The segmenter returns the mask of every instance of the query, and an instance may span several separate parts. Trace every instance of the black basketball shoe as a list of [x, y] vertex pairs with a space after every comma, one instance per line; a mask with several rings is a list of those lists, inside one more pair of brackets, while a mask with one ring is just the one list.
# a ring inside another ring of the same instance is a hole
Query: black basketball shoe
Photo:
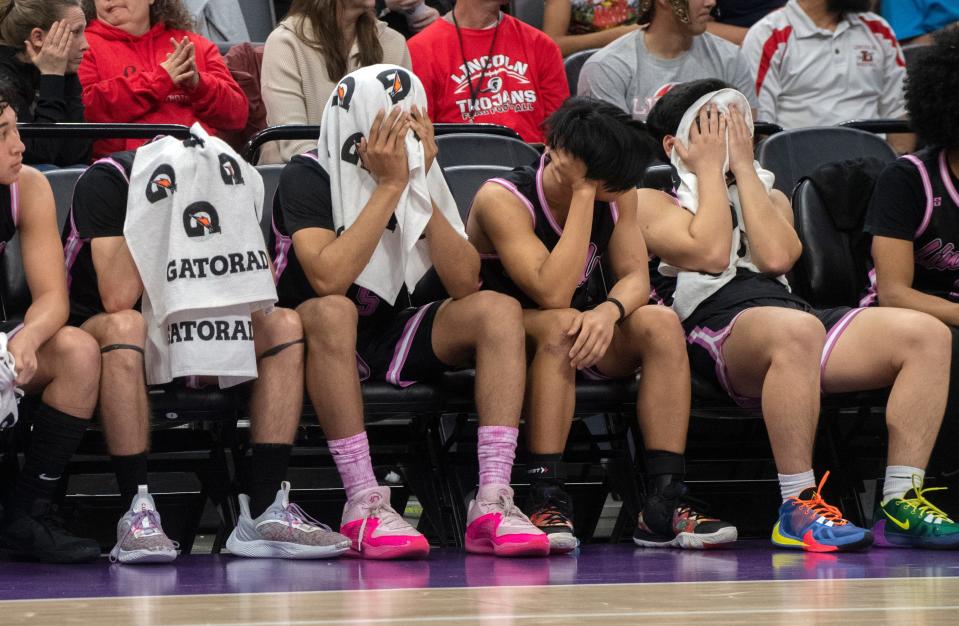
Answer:
[[700, 512], [702, 506], [688, 497], [686, 484], [680, 482], [672, 482], [664, 488], [662, 492], [653, 494], [648, 497], [638, 519], [637, 529], [634, 534], [634, 541], [637, 545], [645, 547], [675, 547], [691, 549], [699, 549], [712, 547], [736, 541], [738, 535], [735, 527], [726, 522], [706, 516]]
[[10, 506], [0, 534], [0, 550], [10, 556], [18, 559], [50, 563], [83, 563], [93, 561], [100, 557], [100, 546], [96, 541], [71, 535], [64, 527], [62, 519], [56, 513], [49, 500], [36, 500], [30, 506], [30, 511], [25, 511], [16, 506]]
[[532, 490], [530, 512], [529, 517], [531, 522], [548, 536], [550, 543], [550, 554], [560, 554], [567, 553], [577, 548], [580, 543], [574, 534], [573, 521], [573, 509], [570, 497], [560, 486], [552, 485], [533, 485]]

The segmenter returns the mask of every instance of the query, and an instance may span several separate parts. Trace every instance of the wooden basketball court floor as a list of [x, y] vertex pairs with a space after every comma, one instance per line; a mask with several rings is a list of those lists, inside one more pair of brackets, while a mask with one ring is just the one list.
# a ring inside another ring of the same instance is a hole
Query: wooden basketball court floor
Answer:
[[220, 555], [188, 555], [167, 566], [118, 566], [103, 562], [79, 567], [0, 562], [0, 624], [286, 624], [498, 624], [727, 624], [959, 624], [959, 552], [878, 549], [856, 554], [828, 555], [778, 551], [761, 541], [743, 541], [728, 549], [703, 552], [640, 549], [627, 544], [587, 546], [570, 556], [512, 560], [467, 555], [454, 549], [434, 550], [428, 560], [414, 562], [253, 560]]

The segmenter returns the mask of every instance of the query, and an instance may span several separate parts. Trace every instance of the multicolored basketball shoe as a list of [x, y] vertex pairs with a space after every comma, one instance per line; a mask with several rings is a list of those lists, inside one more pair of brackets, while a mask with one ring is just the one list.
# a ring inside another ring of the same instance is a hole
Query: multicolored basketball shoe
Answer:
[[467, 520], [466, 539], [466, 548], [468, 552], [479, 554], [493, 554], [497, 556], [547, 556], [550, 552], [550, 542], [548, 536], [531, 522], [513, 502], [513, 489], [507, 485], [487, 485], [479, 487], [475, 499], [470, 503]]
[[779, 508], [779, 518], [772, 531], [772, 543], [778, 547], [818, 552], [852, 551], [866, 549], [874, 542], [871, 531], [856, 526], [844, 518], [838, 508], [828, 504], [822, 498], [822, 489], [829, 475], [827, 470], [817, 488], [808, 488], [797, 497], [788, 498]]
[[360, 492], [347, 502], [344, 510], [340, 532], [351, 540], [351, 547], [345, 556], [357, 558], [378, 559], [424, 558], [428, 555], [430, 548], [426, 538], [409, 524], [390, 505], [390, 487], [373, 487]]
[[579, 541], [574, 534], [572, 502], [568, 494], [559, 486], [548, 485], [533, 487], [531, 512], [529, 518], [532, 524], [545, 533], [549, 539], [551, 554], [562, 554], [570, 552], [578, 547]]
[[690, 549], [701, 549], [714, 547], [737, 541], [738, 531], [733, 525], [715, 518], [708, 517], [698, 510], [699, 504], [688, 497], [688, 489], [683, 482], [673, 482], [666, 486], [661, 493], [649, 496], [638, 518], [637, 527], [633, 537], [634, 544], [645, 547], [674, 547]]
[[928, 492], [945, 490], [946, 486], [923, 489], [920, 481], [914, 476], [912, 489], [901, 498], [894, 498], [878, 506], [873, 517], [874, 523], [872, 530], [877, 546], [886, 547], [911, 547], [937, 549], [959, 549], [959, 526], [924, 496]]
[[120, 520], [117, 527], [117, 542], [110, 554], [110, 562], [130, 563], [159, 563], [172, 561], [176, 558], [178, 545], [167, 537], [162, 529], [160, 517], [152, 497], [149, 493], [146, 485], [140, 485], [128, 511]]

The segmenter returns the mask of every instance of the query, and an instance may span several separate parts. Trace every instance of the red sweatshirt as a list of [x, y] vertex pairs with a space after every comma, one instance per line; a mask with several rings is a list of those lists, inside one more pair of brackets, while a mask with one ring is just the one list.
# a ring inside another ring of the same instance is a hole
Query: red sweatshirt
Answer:
[[526, 142], [544, 142], [541, 122], [570, 96], [561, 53], [557, 45], [544, 33], [508, 15], [503, 15], [490, 57], [495, 29], [461, 29], [463, 50], [460, 45], [455, 26], [441, 18], [408, 41], [414, 71], [423, 83], [427, 94], [429, 111], [432, 122], [470, 122], [471, 81], [476, 94], [475, 122], [500, 124], [515, 129]]
[[[168, 28], [160, 21], [142, 36], [135, 36], [98, 20], [93, 20], [87, 28], [86, 35], [89, 47], [77, 72], [83, 89], [82, 95], [86, 120], [90, 122], [177, 124], [189, 126], [198, 121], [213, 135], [218, 130], [239, 130], [245, 126], [248, 114], [247, 98], [230, 74], [216, 46], [198, 34]], [[185, 36], [189, 37], [195, 47], [196, 64], [200, 77], [198, 85], [192, 89], [180, 88], [173, 83], [169, 75], [160, 65], [174, 49], [170, 39], [180, 40]], [[94, 158], [118, 151], [132, 150], [143, 144], [145, 140], [103, 140], [94, 143]]]

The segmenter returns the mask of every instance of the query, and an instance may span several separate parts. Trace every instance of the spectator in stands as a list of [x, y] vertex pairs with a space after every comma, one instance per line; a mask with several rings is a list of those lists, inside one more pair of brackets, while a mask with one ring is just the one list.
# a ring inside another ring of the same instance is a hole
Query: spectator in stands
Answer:
[[183, 0], [185, 6], [195, 20], [195, 31], [210, 40], [216, 42], [240, 43], [250, 41], [250, 35], [239, 0]]
[[[720, 78], [734, 85], [744, 93], [750, 93], [751, 80], [745, 60], [736, 46], [706, 30], [715, 0], [642, 0], [639, 21], [645, 26], [633, 34], [619, 39], [598, 52], [586, 62], [579, 77], [578, 94], [590, 96], [610, 102], [640, 120], [644, 120], [658, 98], [674, 84], [704, 78]], [[748, 96], [752, 107], [756, 106], [752, 97]]]
[[[191, 125], [198, 121], [210, 132], [242, 129], [247, 120], [248, 106], [246, 98], [226, 67], [216, 45], [191, 31], [191, 19], [179, 0], [128, 0], [118, 3], [107, 0], [86, 0], [94, 3], [96, 17], [87, 28], [88, 48], [79, 69], [87, 120], [93, 122], [176, 124]], [[146, 140], [101, 140], [94, 143], [94, 156], [99, 157], [117, 151], [134, 149]]]
[[902, 92], [905, 64], [893, 31], [881, 17], [868, 11], [871, 0], [789, 0], [784, 9], [769, 14], [750, 29], [743, 44], [743, 52], [749, 64], [759, 102], [759, 120], [777, 123], [787, 129], [820, 125], [831, 125], [850, 120], [876, 118], [901, 118], [905, 113]]
[[5, 415], [0, 415], [1, 428], [13, 426], [12, 414], [7, 414], [16, 403], [14, 386], [40, 398], [31, 410], [31, 437], [24, 464], [18, 475], [0, 525], [0, 552], [30, 560], [64, 563], [86, 562], [96, 559], [100, 553], [98, 542], [76, 537], [65, 530], [53, 510], [67, 465], [80, 443], [96, 405], [99, 361], [96, 341], [82, 330], [64, 327], [69, 311], [63, 266], [63, 252], [57, 236], [56, 209], [50, 186], [45, 177], [33, 168], [21, 166], [24, 147], [17, 133], [15, 112], [11, 104], [17, 96], [12, 85], [0, 79], [0, 240], [4, 245], [19, 233], [24, 274], [33, 300], [20, 321], [3, 321], [0, 328], [4, 335], [2, 354], [2, 401]]
[[387, 23], [390, 27], [404, 35], [408, 39], [424, 29], [450, 10], [453, 4], [452, 0], [376, 0], [376, 10], [381, 19]]
[[[384, 382], [400, 387], [436, 379], [455, 366], [476, 364], [475, 400], [479, 419], [478, 437], [479, 487], [467, 514], [466, 547], [468, 551], [505, 556], [546, 556], [550, 542], [514, 504], [510, 481], [526, 378], [521, 310], [516, 300], [491, 292], [478, 292], [480, 259], [468, 239], [451, 195], [435, 163], [437, 149], [432, 126], [422, 107], [426, 97], [418, 80], [397, 66], [381, 73], [358, 70], [343, 79], [336, 100], [324, 118], [319, 150], [297, 156], [285, 167], [274, 202], [274, 233], [280, 304], [296, 308], [303, 321], [307, 344], [307, 387], [348, 496], [340, 531], [352, 539], [352, 555], [364, 558], [423, 557], [429, 552], [427, 541], [390, 506], [390, 487], [380, 487], [374, 474], [366, 433], [360, 379]], [[411, 251], [402, 241], [427, 202], [433, 206]], [[418, 138], [421, 145], [410, 154], [406, 148]], [[382, 105], [393, 107], [387, 116]]]
[[939, 439], [949, 444], [949, 462], [954, 468], [956, 432], [959, 427], [959, 268], [955, 251], [959, 246], [959, 121], [956, 116], [956, 95], [959, 91], [959, 28], [938, 33], [935, 42], [910, 69], [905, 88], [905, 100], [912, 126], [926, 145], [925, 149], [889, 164], [880, 176], [870, 202], [865, 229], [873, 235], [872, 256], [875, 265], [874, 288], [865, 302], [879, 305], [915, 309], [937, 317], [949, 326], [952, 334], [952, 361], [949, 408], [943, 430], [950, 434]]
[[638, 28], [638, 18], [639, 0], [546, 0], [544, 9], [543, 30], [556, 42], [565, 57], [583, 50], [601, 48]]
[[959, 27], [959, 3], [954, 0], [881, 0], [879, 11], [892, 27], [901, 43], [929, 44], [933, 41], [932, 35], [936, 30]]
[[[70, 218], [66, 223], [63, 238], [68, 255], [71, 321], [97, 339], [101, 351], [99, 417], [105, 430], [106, 445], [113, 462], [123, 503], [131, 507], [117, 524], [117, 543], [110, 557], [122, 563], [170, 561], [177, 553], [163, 532], [153, 499], [148, 492], [148, 462], [150, 411], [143, 360], [147, 329], [139, 305], [144, 285], [123, 234], [131, 173], [136, 152], [126, 151], [97, 161], [80, 176], [75, 188]], [[349, 546], [346, 539], [313, 522], [288, 501], [287, 467], [302, 408], [303, 335], [299, 318], [292, 310], [276, 308], [269, 316], [256, 311], [252, 319], [258, 378], [249, 385], [252, 461], [245, 481], [241, 521], [227, 543], [233, 555], [285, 558], [318, 558], [340, 554]]]
[[[77, 70], [87, 45], [84, 33], [86, 22], [79, 0], [3, 0], [0, 5], [0, 76], [14, 86], [16, 93], [10, 104], [21, 122], [44, 123], [84, 122], [84, 113]], [[24, 164], [64, 166], [88, 162], [91, 141], [77, 138], [35, 139], [25, 140]]]
[[716, 6], [713, 12], [713, 18], [707, 28], [708, 31], [725, 39], [737, 45], [741, 45], [749, 28], [755, 23], [772, 11], [781, 8], [787, 0], [717, 0]]
[[414, 70], [426, 88], [431, 119], [435, 123], [493, 123], [513, 128], [526, 142], [543, 142], [541, 124], [570, 94], [559, 47], [542, 32], [500, 11], [502, 0], [459, 0], [453, 10], [409, 41]]
[[[295, 124], [319, 125], [329, 98], [341, 78], [355, 69], [379, 63], [386, 63], [411, 68], [410, 56], [403, 36], [376, 19], [374, 12], [365, 0], [293, 0], [289, 14], [267, 39], [261, 73], [261, 93], [266, 107], [268, 125]], [[315, 140], [273, 142], [264, 146], [260, 162], [267, 163], [287, 162], [294, 156], [316, 147]]]
[[[750, 120], [734, 105], [742, 96], [719, 81], [699, 81], [675, 87], [659, 101], [646, 121], [679, 173], [678, 198], [648, 188], [640, 191], [639, 218], [649, 251], [663, 261], [653, 283], [660, 296], [670, 296], [686, 332], [692, 371], [726, 391], [739, 405], [761, 407], [778, 471], [783, 502], [771, 537], [775, 546], [821, 552], [861, 549], [873, 544], [934, 548], [959, 547], [959, 526], [921, 497], [925, 469], [943, 418], [949, 374], [949, 329], [926, 313], [891, 308], [817, 308], [791, 292], [785, 277], [803, 250], [793, 224], [793, 211], [786, 196], [772, 187], [772, 175], [754, 163]], [[885, 414], [889, 435], [887, 465], [882, 497], [871, 531], [856, 527], [823, 500], [822, 481], [817, 486], [811, 463], [822, 394], [852, 392], [891, 387]]]
[[[700, 548], [736, 541], [738, 531], [729, 524], [705, 516], [686, 496], [684, 456], [690, 409], [690, 378], [683, 331], [676, 314], [664, 306], [647, 305], [650, 297], [648, 259], [636, 215], [637, 187], [655, 150], [644, 128], [615, 106], [593, 99], [571, 98], [547, 120], [547, 152], [539, 164], [516, 169], [482, 187], [472, 204], [467, 231], [482, 257], [482, 286], [517, 298], [523, 306], [527, 339], [533, 354], [528, 374], [526, 418], [529, 452], [527, 475], [532, 490], [530, 519], [549, 536], [553, 552], [567, 552], [576, 548], [571, 501], [565, 490], [562, 457], [574, 415], [576, 374], [587, 380], [634, 379], [641, 366], [637, 410], [646, 451], [647, 498], [633, 539], [640, 546]], [[618, 279], [606, 295], [596, 285], [605, 262]]]

